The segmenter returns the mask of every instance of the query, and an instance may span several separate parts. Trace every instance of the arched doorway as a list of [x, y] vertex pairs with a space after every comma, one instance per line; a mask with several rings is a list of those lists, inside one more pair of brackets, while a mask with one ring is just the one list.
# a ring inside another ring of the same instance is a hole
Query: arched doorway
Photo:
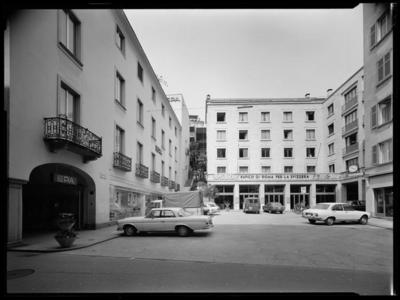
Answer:
[[75, 214], [76, 218], [75, 229], [95, 229], [95, 184], [92, 178], [88, 174], [77, 168], [69, 165], [56, 163], [50, 163], [39, 166], [32, 170], [28, 183], [23, 188], [23, 232], [41, 231], [48, 230], [57, 230], [55, 222], [58, 213], [66, 212]]

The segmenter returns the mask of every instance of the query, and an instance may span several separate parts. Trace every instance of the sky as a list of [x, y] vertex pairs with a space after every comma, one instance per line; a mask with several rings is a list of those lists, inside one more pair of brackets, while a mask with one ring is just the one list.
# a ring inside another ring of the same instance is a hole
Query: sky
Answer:
[[165, 82], [162, 86], [166, 94], [182, 93], [190, 114], [199, 115], [200, 119], [205, 120], [205, 100], [208, 93], [213, 98], [288, 98], [303, 97], [307, 92], [312, 97], [325, 97], [327, 89], [336, 89], [363, 65], [363, 39], [362, 6], [359, 5], [353, 9], [154, 9], [124, 10], [156, 74], [162, 77]]

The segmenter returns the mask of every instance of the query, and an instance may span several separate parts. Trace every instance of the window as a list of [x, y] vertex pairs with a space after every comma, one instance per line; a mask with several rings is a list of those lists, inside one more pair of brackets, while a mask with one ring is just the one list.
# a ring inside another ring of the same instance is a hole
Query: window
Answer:
[[165, 114], [165, 108], [164, 104], [161, 104], [162, 111], [162, 115], [164, 118]]
[[315, 129], [306, 129], [306, 140], [314, 140], [316, 139], [315, 134]]
[[286, 122], [292, 122], [292, 112], [283, 112], [283, 121]]
[[170, 138], [169, 141], [169, 155], [172, 156], [172, 142]]
[[152, 116], [151, 120], [152, 118], [152, 138], [156, 139], [156, 121]]
[[226, 149], [224, 148], [217, 148], [217, 158], [226, 158]]
[[272, 139], [270, 137], [270, 130], [261, 130], [261, 140], [268, 140]]
[[161, 176], [163, 176], [164, 178], [165, 174], [165, 162], [163, 161], [161, 161]]
[[172, 168], [173, 167], [169, 166], [169, 178], [168, 176], [169, 180], [172, 180]]
[[162, 213], [162, 217], [167, 218], [175, 218], [175, 213], [174, 215], [173, 211], [169, 210], [163, 210]]
[[220, 174], [226, 173], [226, 167], [224, 166], [220, 166], [218, 167], [217, 168], [217, 173]]
[[329, 173], [335, 173], [335, 165], [334, 164], [330, 164], [329, 167]]
[[284, 173], [293, 173], [293, 166], [284, 166]]
[[217, 130], [217, 140], [220, 141], [225, 141], [226, 139], [226, 131], [224, 130]]
[[77, 60], [80, 65], [80, 61], [81, 55], [81, 44], [80, 40], [81, 36], [80, 22], [72, 11], [68, 10], [59, 10], [59, 42], [63, 48], [67, 50], [68, 54], [72, 55], [73, 58]]
[[284, 140], [293, 140], [293, 130], [284, 130]]
[[115, 144], [114, 151], [120, 153], [124, 153], [124, 130], [118, 126], [116, 126], [115, 131]]
[[194, 126], [190, 126], [190, 131], [191, 133], [195, 131], [195, 127]]
[[332, 143], [328, 145], [328, 155], [333, 155], [334, 153], [334, 143]]
[[358, 157], [352, 159], [346, 160], [346, 170], [349, 170], [349, 167], [353, 165], [358, 166]]
[[152, 89], [152, 101], [155, 102], [156, 102], [156, 92], [154, 88], [155, 87], [150, 88]]
[[328, 126], [328, 135], [330, 135], [334, 134], [334, 124], [333, 123], [329, 125]]
[[137, 162], [138, 164], [142, 164], [143, 162], [143, 145], [141, 143], [137, 142]]
[[143, 83], [143, 69], [140, 63], [138, 61], [137, 68], [137, 75], [140, 81]]
[[138, 113], [137, 118], [137, 122], [141, 125], [143, 126], [143, 104], [140, 99], [137, 99], [137, 111]]
[[115, 85], [115, 100], [119, 103], [124, 106], [125, 102], [125, 81], [121, 75], [120, 73], [116, 72]]
[[378, 83], [380, 83], [391, 75], [391, 52], [389, 52], [383, 56], [377, 63], [378, 73]]
[[353, 133], [355, 134], [352, 134], [345, 138], [345, 141], [346, 147], [349, 147], [355, 144], [357, 144], [357, 133]]
[[169, 117], [169, 127], [172, 128], [172, 119], [173, 118]]
[[270, 112], [261, 112], [261, 122], [270, 122]]
[[239, 148], [239, 158], [248, 158], [248, 148]]
[[392, 139], [385, 141], [373, 146], [372, 149], [372, 157], [373, 155], [372, 162], [374, 164], [381, 164], [389, 162], [393, 161], [392, 160], [393, 154], [393, 150]]
[[177, 147], [175, 147], [174, 150], [174, 156], [175, 154], [174, 158], [175, 156], [175, 161], [177, 161], [177, 156], [178, 158], [177, 153]]
[[59, 86], [58, 110], [58, 116], [65, 118], [75, 123], [79, 123], [79, 102], [80, 96], [73, 90], [64, 83], [65, 82], [60, 81]]
[[376, 105], [372, 107], [371, 108], [371, 121], [372, 127], [379, 126], [391, 121], [393, 116], [392, 115], [392, 105], [391, 96], [390, 96], [385, 99]]
[[174, 129], [175, 137], [177, 137], [177, 127], [175, 125]]
[[315, 166], [307, 166], [307, 173], [315, 173]]
[[248, 122], [248, 113], [246, 112], [239, 112], [239, 122]]
[[223, 112], [217, 112], [217, 122], [225, 122], [225, 113]]
[[151, 153], [152, 160], [151, 161], [151, 170], [154, 171], [155, 171], [156, 167], [156, 155], [153, 153]]
[[248, 173], [248, 166], [240, 166], [239, 169], [239, 173]]
[[120, 49], [123, 54], [125, 53], [125, 38], [122, 32], [118, 26], [116, 28], [116, 44], [119, 49]]
[[239, 130], [239, 140], [248, 140], [248, 130]]
[[349, 114], [348, 113], [345, 117], [345, 125], [348, 125], [354, 122], [357, 122], [357, 110], [355, 110]]
[[306, 154], [307, 158], [315, 158], [315, 148], [306, 148]]
[[334, 104], [333, 103], [329, 105], [327, 109], [328, 111], [328, 116], [332, 115], [333, 113], [334, 115]]
[[306, 120], [309, 121], [315, 121], [315, 112], [313, 111], [307, 111], [306, 114]]
[[270, 148], [261, 148], [261, 157], [264, 158], [269, 158], [270, 156]]
[[387, 12], [385, 12], [383, 16], [380, 18], [378, 20], [370, 29], [370, 47], [372, 47], [376, 44], [389, 32], [390, 28], [390, 21], [389, 16]]
[[164, 130], [161, 130], [162, 136], [161, 134], [162, 138], [161, 140], [162, 144], [162, 148], [165, 149], [165, 134]]
[[284, 157], [287, 158], [292, 158], [293, 156], [293, 149], [291, 148], [284, 148]]
[[264, 173], [271, 173], [271, 167], [269, 166], [262, 166], [261, 168], [261, 172]]
[[350, 102], [355, 99], [357, 99], [357, 87], [352, 88], [349, 92], [347, 92], [344, 96], [345, 100], [345, 104], [349, 103]]

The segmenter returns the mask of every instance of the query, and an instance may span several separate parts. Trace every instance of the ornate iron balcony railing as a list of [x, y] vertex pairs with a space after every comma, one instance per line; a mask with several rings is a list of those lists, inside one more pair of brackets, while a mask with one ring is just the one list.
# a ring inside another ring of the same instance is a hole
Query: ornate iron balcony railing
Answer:
[[353, 129], [358, 128], [358, 119], [357, 119], [353, 121], [352, 122], [345, 125], [342, 129], [342, 134], [346, 134], [348, 132]]
[[149, 176], [149, 171], [148, 167], [139, 163], [136, 163], [136, 168], [135, 175], [142, 178], [148, 178]]
[[359, 149], [359, 144], [357, 143], [355, 143], [351, 145], [346, 147], [346, 148], [343, 149], [343, 155], [346, 155], [352, 152], [360, 150]]
[[155, 183], [160, 183], [160, 178], [161, 178], [159, 173], [155, 171], [151, 171], [150, 174], [150, 181], [154, 182]]
[[342, 113], [346, 112], [349, 109], [354, 106], [358, 104], [358, 97], [356, 97], [346, 102], [342, 107]]
[[168, 182], [169, 182], [168, 178], [164, 176], [162, 176], [161, 179], [161, 186], [168, 186]]
[[50, 118], [44, 118], [44, 139], [52, 152], [56, 151], [58, 149], [65, 148], [71, 151], [82, 155], [85, 161], [96, 159], [102, 156], [102, 138], [98, 136], [86, 128], [83, 127], [64, 117], [52, 117]]
[[131, 171], [131, 164], [132, 160], [131, 158], [126, 156], [123, 154], [118, 152], [114, 152], [114, 167], [119, 168], [126, 171]]

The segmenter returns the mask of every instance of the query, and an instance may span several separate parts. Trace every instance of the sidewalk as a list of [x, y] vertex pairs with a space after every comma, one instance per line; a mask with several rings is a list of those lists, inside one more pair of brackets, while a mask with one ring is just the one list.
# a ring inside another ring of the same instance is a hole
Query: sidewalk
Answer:
[[[77, 231], [78, 236], [71, 248], [61, 248], [54, 238], [55, 232], [39, 234], [25, 237], [20, 244], [6, 247], [8, 251], [33, 252], [41, 252], [45, 253], [50, 252], [57, 252], [74, 250], [91, 246], [99, 243], [117, 238], [123, 233], [116, 230], [116, 225], [93, 230], [87, 230]], [[275, 214], [245, 214], [240, 210], [231, 210], [229, 211], [221, 211], [220, 215], [215, 216], [214, 223], [216, 227], [220, 224], [244, 224], [264, 224], [277, 225], [281, 224], [292, 225], [308, 225], [300, 215], [297, 215], [291, 212], [287, 212], [283, 215]], [[373, 217], [369, 219], [368, 225], [393, 230], [393, 221]]]

